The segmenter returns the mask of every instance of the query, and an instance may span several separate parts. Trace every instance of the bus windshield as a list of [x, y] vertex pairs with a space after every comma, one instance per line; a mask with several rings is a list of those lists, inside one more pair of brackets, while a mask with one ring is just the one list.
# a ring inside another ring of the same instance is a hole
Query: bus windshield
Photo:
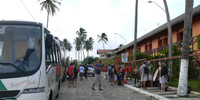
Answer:
[[28, 75], [29, 72], [32, 72], [38, 69], [40, 63], [41, 55], [41, 27], [35, 26], [15, 25], [0, 25], [0, 74], [11, 74], [24, 73], [24, 75]]

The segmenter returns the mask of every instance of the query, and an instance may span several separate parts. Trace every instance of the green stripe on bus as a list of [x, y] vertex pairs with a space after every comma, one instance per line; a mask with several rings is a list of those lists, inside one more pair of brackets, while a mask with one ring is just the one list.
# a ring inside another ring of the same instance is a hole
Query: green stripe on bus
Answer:
[[6, 99], [0, 99], [1, 100], [18, 100], [15, 98], [8, 98]]
[[59, 75], [56, 75], [56, 82], [59, 82]]
[[4, 85], [0, 79], [0, 90], [7, 90], [5, 86]]
[[[0, 90], [7, 90], [5, 86], [4, 85], [0, 79]], [[18, 100], [15, 98], [8, 98], [6, 99], [0, 99], [1, 100]]]

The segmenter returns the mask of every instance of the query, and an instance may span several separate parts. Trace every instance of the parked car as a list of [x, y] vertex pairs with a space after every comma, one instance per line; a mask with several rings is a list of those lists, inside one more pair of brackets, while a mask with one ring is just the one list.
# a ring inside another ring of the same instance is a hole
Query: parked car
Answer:
[[88, 75], [91, 75], [92, 74], [94, 78], [95, 74], [95, 70], [93, 65], [87, 65], [88, 69]]

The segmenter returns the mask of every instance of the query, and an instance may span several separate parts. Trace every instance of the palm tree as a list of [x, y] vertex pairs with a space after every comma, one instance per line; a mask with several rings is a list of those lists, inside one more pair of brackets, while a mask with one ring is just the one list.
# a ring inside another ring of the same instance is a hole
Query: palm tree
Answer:
[[103, 46], [104, 51], [105, 50], [104, 43], [106, 44], [108, 40], [107, 35], [104, 33], [100, 34], [102, 35], [97, 35], [98, 39], [99, 38], [98, 42], [102, 42]]
[[124, 44], [120, 44], [119, 47], [122, 47], [123, 45]]
[[[84, 48], [83, 48], [85, 41], [87, 37], [87, 32], [84, 30], [86, 29], [80, 28], [79, 31], [76, 32], [79, 37], [79, 38], [81, 42], [81, 48], [83, 55], [84, 59], [85, 57], [84, 52]], [[82, 56], [80, 57], [82, 58]], [[83, 59], [81, 59], [81, 60], [82, 60]]]
[[[56, 11], [56, 8], [59, 12], [59, 9], [56, 4], [62, 5], [61, 4], [61, 3], [56, 0], [45, 0], [40, 3], [41, 6], [41, 10], [45, 9], [47, 12], [47, 27], [48, 29], [49, 15], [50, 13], [53, 17]], [[39, 1], [40, 1], [41, 0], [39, 0]]]
[[99, 38], [98, 42], [102, 42], [103, 46], [104, 51], [105, 50], [104, 43], [106, 44], [108, 40], [107, 35], [104, 33], [100, 34], [102, 35], [97, 35], [98, 39]]
[[74, 40], [75, 48], [78, 53], [78, 62], [80, 58], [79, 53], [80, 49], [81, 51], [81, 42], [79, 38], [80, 37], [76, 37]]
[[67, 39], [65, 39], [67, 38], [63, 39], [63, 44], [66, 50], [67, 51], [63, 53], [65, 54], [67, 53], [68, 46], [68, 42], [69, 43]]
[[134, 38], [134, 52], [133, 61], [136, 60], [137, 50], [137, 27], [138, 13], [138, 0], [136, 0], [135, 9], [135, 25]]
[[70, 57], [70, 52], [72, 48], [72, 46], [70, 42], [68, 42], [67, 46], [68, 48], [67, 49], [69, 52], [69, 59]]
[[93, 45], [94, 41], [92, 37], [89, 38], [89, 39], [85, 41], [84, 48], [86, 49], [87, 53], [87, 64], [88, 62], [89, 51], [93, 49]]
[[189, 59], [189, 55], [190, 47], [189, 49], [190, 43], [190, 37], [192, 25], [192, 21], [193, 5], [193, 0], [186, 0], [185, 4], [186, 4], [185, 10], [184, 25], [183, 39], [182, 42], [183, 40], [182, 44], [183, 42], [182, 53], [181, 63], [180, 70], [179, 81], [177, 95], [179, 96], [183, 96], [187, 95], [187, 91], [188, 79], [188, 71]]

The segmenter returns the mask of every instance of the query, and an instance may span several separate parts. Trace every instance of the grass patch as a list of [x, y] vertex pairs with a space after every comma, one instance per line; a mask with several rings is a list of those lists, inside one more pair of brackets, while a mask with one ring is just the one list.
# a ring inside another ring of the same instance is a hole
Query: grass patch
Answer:
[[185, 98], [189, 98], [191, 96], [187, 95], [185, 96], [180, 96], [178, 97]]
[[[188, 79], [188, 87], [189, 85], [192, 89], [192, 91], [200, 91], [200, 89], [199, 84], [200, 84], [198, 79]], [[169, 85], [174, 87], [178, 87], [178, 79], [174, 79], [176, 80], [172, 80], [171, 84], [169, 81]]]

